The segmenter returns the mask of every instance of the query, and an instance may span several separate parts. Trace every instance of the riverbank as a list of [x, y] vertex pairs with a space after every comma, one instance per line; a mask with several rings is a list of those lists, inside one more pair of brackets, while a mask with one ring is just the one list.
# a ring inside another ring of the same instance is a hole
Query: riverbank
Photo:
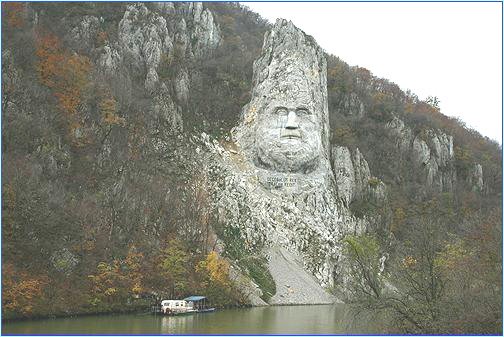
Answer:
[[145, 305], [129, 307], [123, 307], [123, 309], [115, 309], [107, 311], [82, 311], [78, 312], [56, 313], [44, 315], [37, 315], [26, 317], [6, 317], [2, 316], [1, 322], [4, 323], [14, 322], [33, 321], [49, 319], [66, 318], [71, 318], [91, 316], [117, 315], [132, 314], [150, 313], [150, 304]]
[[[3, 323], [17, 322], [36, 321], [49, 319], [70, 318], [75, 318], [93, 316], [108, 316], [130, 314], [134, 314], [138, 315], [145, 314], [151, 314], [151, 307], [155, 304], [149, 303], [139, 305], [118, 307], [108, 311], [87, 311], [77, 312], [59, 313], [44, 315], [39, 315], [27, 317], [11, 317], [5, 318], [2, 316], [1, 322]], [[231, 305], [227, 306], [216, 306], [217, 310], [238, 309], [253, 308], [253, 305]]]

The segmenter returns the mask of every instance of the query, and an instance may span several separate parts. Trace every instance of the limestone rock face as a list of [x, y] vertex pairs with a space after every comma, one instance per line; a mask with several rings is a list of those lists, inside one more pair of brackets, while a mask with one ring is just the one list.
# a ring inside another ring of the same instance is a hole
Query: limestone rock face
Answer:
[[66, 37], [66, 41], [76, 50], [91, 50], [95, 43], [97, 37], [98, 29], [100, 25], [100, 21], [96, 16], [85, 15], [81, 20], [78, 25], [72, 28], [69, 33]]
[[454, 165], [453, 137], [438, 130], [429, 129], [415, 136], [409, 127], [405, 125], [403, 121], [396, 117], [386, 125], [390, 135], [396, 139], [396, 143], [397, 149], [413, 162], [424, 173], [422, 178], [428, 188], [432, 188], [439, 193], [453, 191], [456, 180], [456, 172]]
[[160, 132], [159, 128], [160, 129], [165, 129], [174, 130], [179, 132], [183, 132], [183, 121], [181, 115], [180, 109], [173, 101], [169, 93], [167, 88], [163, 85], [158, 95], [154, 98], [152, 111], [153, 115], [158, 117], [153, 119], [155, 121], [155, 125], [149, 126], [149, 129], [155, 132]]
[[[189, 59], [204, 57], [219, 46], [221, 39], [220, 30], [210, 11], [204, 8], [202, 3], [154, 3], [149, 7], [141, 3], [129, 4], [118, 26], [118, 41], [112, 43], [106, 42], [105, 46], [101, 47], [98, 64], [108, 73], [117, 70], [123, 61], [129, 66], [133, 66], [139, 74], [145, 74], [145, 88], [150, 92], [154, 91], [159, 81], [158, 69], [163, 56], [172, 57], [178, 47], [177, 53]], [[80, 24], [73, 29], [71, 34], [75, 41], [82, 41], [89, 44], [91, 39], [95, 39], [97, 30], [100, 24], [99, 19], [90, 16], [84, 18]], [[181, 80], [186, 82], [187, 69]]]
[[410, 149], [412, 137], [412, 132], [410, 128], [406, 126], [402, 120], [396, 117], [395, 117], [389, 122], [388, 122], [386, 126], [388, 130], [390, 135], [395, 138], [396, 142], [396, 146], [399, 151], [404, 152], [408, 152]]
[[69, 275], [75, 267], [79, 262], [78, 258], [66, 248], [64, 248], [58, 251], [57, 251], [52, 254], [50, 259], [53, 266], [56, 270], [62, 273]]
[[[327, 174], [327, 181], [315, 180], [308, 185], [302, 186], [309, 178], [302, 181], [292, 175], [266, 175], [266, 178], [270, 177], [275, 187], [269, 188], [261, 181], [261, 173], [252, 163], [248, 162], [241, 149], [230, 151], [217, 144], [209, 144], [215, 156], [210, 170], [214, 181], [221, 181], [212, 194], [216, 202], [214, 206], [218, 213], [218, 222], [226, 225], [226, 232], [237, 236], [236, 240], [243, 244], [243, 250], [253, 254], [262, 252], [268, 256], [268, 247], [279, 246], [285, 249], [293, 256], [300, 261], [306, 271], [315, 277], [322, 286], [342, 286], [345, 275], [344, 266], [340, 263], [342, 259], [342, 238], [348, 233], [362, 233], [368, 224], [363, 220], [353, 218], [348, 210], [336, 197], [334, 182], [331, 174]], [[300, 304], [313, 303], [314, 298], [306, 297]]]
[[[127, 92], [133, 86], [132, 79], [138, 77], [144, 77], [143, 86], [148, 94], [153, 97], [152, 113], [160, 112], [160, 120], [168, 121], [174, 131], [182, 131], [181, 109], [188, 102], [192, 77], [198, 75], [190, 72], [184, 64], [180, 64], [177, 72], [172, 80], [173, 84], [168, 86], [169, 90], [160, 75], [160, 69], [163, 59], [172, 59], [176, 57], [183, 57], [187, 62], [191, 62], [199, 58], [203, 58], [219, 46], [221, 39], [220, 29], [209, 10], [204, 8], [202, 3], [152, 3], [151, 7], [141, 3], [128, 4], [123, 16], [118, 25], [118, 41], [104, 41], [104, 45], [96, 50], [98, 70], [107, 76], [114, 78], [114, 82], [123, 84], [122, 92]], [[72, 31], [72, 36], [78, 36], [87, 41], [95, 37], [101, 21], [94, 17], [86, 17]]]
[[[286, 20], [279, 19], [270, 32], [265, 35], [262, 54], [254, 64], [253, 87], [251, 101], [242, 109], [242, 120], [233, 132], [233, 139], [227, 144], [209, 144], [209, 148], [217, 156], [211, 169], [213, 180], [223, 182], [214, 191], [215, 208], [218, 212], [218, 222], [226, 225], [226, 233], [232, 233], [243, 244], [242, 251], [256, 254], [260, 252], [270, 260], [269, 268], [277, 287], [277, 294], [271, 299], [274, 304], [296, 304], [325, 303], [335, 301], [321, 287], [342, 287], [346, 273], [342, 261], [342, 240], [345, 235], [364, 232], [367, 222], [353, 217], [348, 209], [338, 197], [329, 157], [326, 64], [323, 52], [313, 39]], [[293, 284], [286, 288], [285, 273], [281, 271], [279, 249], [291, 262]], [[359, 167], [357, 173], [359, 181], [367, 174]], [[362, 162], [361, 154], [355, 154], [356, 160]], [[228, 237], [226, 245], [232, 245]]]
[[122, 57], [117, 48], [109, 45], [105, 45], [102, 49], [97, 63], [100, 69], [105, 73], [109, 75], [115, 74], [118, 70], [122, 62]]
[[191, 41], [193, 41], [192, 47], [195, 56], [199, 58], [204, 56], [205, 51], [217, 48], [221, 41], [221, 34], [210, 10], [203, 8], [202, 2], [189, 2], [187, 5], [187, 10], [194, 25], [194, 27], [191, 33]]
[[253, 88], [251, 101], [242, 109], [242, 122], [236, 133], [236, 138], [250, 159], [259, 167], [278, 172], [304, 172], [313, 171], [320, 167], [324, 170], [324, 164], [328, 163], [328, 124], [326, 62], [324, 54], [313, 39], [286, 20], [278, 20], [272, 30], [265, 36], [262, 55], [254, 62]]
[[445, 134], [439, 131], [427, 130], [423, 139], [418, 135], [413, 141], [413, 159], [416, 164], [423, 167], [425, 180], [427, 186], [432, 186], [437, 192], [452, 191], [456, 180], [456, 173], [453, 164], [453, 137]]
[[118, 33], [120, 46], [133, 62], [133, 63], [139, 70], [145, 68], [147, 75], [145, 84], [146, 88], [151, 90], [158, 80], [158, 75], [156, 71], [161, 59], [161, 54], [171, 52], [173, 48], [173, 40], [169, 33], [166, 20], [161, 16], [151, 12], [144, 4], [133, 4], [128, 6], [122, 19], [119, 24]]
[[[74, 22], [72, 18], [68, 18], [69, 30], [65, 37], [66, 42], [76, 52], [85, 51], [93, 60], [98, 74], [113, 84], [112, 93], [123, 102], [130, 100], [134, 90], [144, 89], [146, 94], [152, 98], [150, 112], [162, 114], [154, 117], [163, 121], [162, 125], [172, 125], [172, 132], [180, 132], [182, 123], [181, 112], [188, 103], [192, 82], [198, 80], [198, 72], [190, 68], [191, 63], [206, 57], [220, 45], [222, 39], [220, 29], [210, 10], [204, 7], [202, 2], [160, 2], [147, 4], [143, 3], [130, 3], [121, 8], [125, 8], [121, 19], [117, 25], [117, 38], [107, 35], [111, 25], [102, 17], [86, 15]], [[177, 70], [167, 78], [167, 68], [173, 60], [177, 60]]]
[[368, 164], [360, 152], [358, 148], [351, 152], [347, 147], [339, 146], [335, 146], [332, 150], [332, 157], [334, 173], [339, 197], [344, 200], [345, 204], [349, 205], [353, 200], [362, 198], [370, 193], [369, 181], [371, 176]]
[[347, 205], [352, 201], [354, 197], [355, 181], [355, 174], [350, 152], [348, 148], [338, 146], [333, 148], [332, 153], [333, 160], [334, 164], [334, 170], [336, 182], [338, 189], [338, 196], [344, 200]]
[[176, 9], [174, 3], [172, 2], [153, 2], [152, 5], [153, 5], [157, 8], [159, 12], [163, 14], [167, 13], [171, 13], [175, 12]]
[[479, 163], [475, 163], [472, 168], [469, 175], [468, 176], [468, 182], [472, 187], [473, 191], [480, 192], [482, 192], [484, 187], [483, 175], [483, 171], [482, 167]]

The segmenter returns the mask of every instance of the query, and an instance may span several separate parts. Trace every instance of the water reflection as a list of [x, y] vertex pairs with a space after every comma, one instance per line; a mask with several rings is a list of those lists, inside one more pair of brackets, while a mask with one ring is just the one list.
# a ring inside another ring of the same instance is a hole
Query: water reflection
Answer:
[[212, 313], [197, 314], [180, 316], [156, 316], [148, 314], [93, 316], [32, 321], [2, 323], [2, 334], [151, 334], [349, 334], [382, 333], [380, 320], [369, 319], [362, 315], [354, 319], [345, 305], [320, 305], [315, 306], [291, 306], [220, 310]]
[[160, 334], [172, 334], [183, 333], [189, 330], [193, 326], [193, 322], [196, 315], [186, 315], [184, 316], [165, 316], [161, 317], [161, 329]]

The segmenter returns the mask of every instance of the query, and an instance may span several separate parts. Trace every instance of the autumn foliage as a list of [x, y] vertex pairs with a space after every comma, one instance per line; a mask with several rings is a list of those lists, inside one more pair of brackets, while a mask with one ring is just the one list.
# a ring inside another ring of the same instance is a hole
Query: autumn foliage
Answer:
[[23, 27], [25, 23], [24, 16], [25, 8], [25, 4], [21, 2], [2, 2], [2, 12], [5, 13], [5, 18], [7, 22], [7, 26], [10, 28], [19, 28]]
[[223, 287], [230, 287], [229, 272], [229, 263], [218, 255], [216, 251], [211, 251], [207, 256], [205, 260], [200, 262], [197, 267], [197, 270], [206, 274], [208, 278], [208, 281], [215, 283]]
[[99, 103], [99, 107], [101, 114], [102, 118], [102, 122], [106, 125], [112, 126], [115, 125], [124, 125], [125, 121], [124, 118], [118, 116], [117, 114], [118, 104], [115, 98], [111, 95], [109, 91], [106, 91], [101, 98]]
[[142, 264], [145, 263], [143, 254], [137, 251], [136, 247], [132, 246], [129, 250], [127, 256], [123, 259], [115, 259], [111, 262], [99, 262], [94, 274], [88, 276], [90, 283], [90, 298], [89, 303], [93, 306], [103, 309], [113, 309], [113, 306], [123, 304], [128, 298], [138, 296], [143, 290], [143, 282], [144, 276], [141, 269]]
[[25, 316], [29, 316], [33, 314], [35, 308], [40, 301], [45, 287], [48, 282], [47, 278], [43, 276], [34, 276], [20, 270], [10, 263], [5, 263], [3, 266], [2, 277], [2, 309], [3, 315], [13, 313]]
[[234, 286], [230, 278], [230, 265], [227, 260], [219, 256], [218, 252], [212, 251], [207, 254], [204, 260], [200, 261], [196, 266], [196, 270], [199, 274], [201, 282], [199, 285], [200, 291], [212, 299], [213, 303], [224, 306], [229, 304], [231, 298], [241, 298]]
[[71, 132], [81, 126], [81, 121], [78, 115], [78, 110], [83, 100], [84, 91], [88, 83], [88, 76], [91, 69], [91, 65], [90, 61], [87, 57], [76, 54], [69, 54], [63, 47], [59, 38], [52, 34], [47, 33], [39, 35], [36, 42], [36, 54], [38, 61], [36, 65], [40, 80], [43, 84], [52, 90], [53, 94], [57, 100], [59, 109], [63, 114]]

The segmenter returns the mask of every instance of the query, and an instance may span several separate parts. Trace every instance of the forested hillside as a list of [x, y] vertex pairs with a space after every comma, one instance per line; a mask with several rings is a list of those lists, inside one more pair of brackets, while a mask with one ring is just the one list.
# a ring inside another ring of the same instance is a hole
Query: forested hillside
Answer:
[[[2, 313], [4, 318], [31, 317], [134, 310], [144, 308], [160, 297], [205, 293], [219, 306], [248, 304], [231, 265], [233, 252], [216, 253], [216, 247], [232, 239], [210, 205], [209, 178], [203, 168], [211, 156], [204, 150], [207, 143], [229, 144], [231, 131], [239, 122], [241, 107], [250, 100], [253, 61], [259, 56], [268, 22], [246, 8], [234, 3], [28, 3], [2, 2]], [[356, 218], [366, 218], [372, 225], [365, 235], [348, 237], [345, 241], [352, 270], [349, 301], [361, 310], [384, 311], [391, 317], [390, 333], [500, 333], [502, 309], [502, 157], [500, 145], [464, 126], [463, 121], [443, 116], [434, 97], [424, 101], [387, 80], [374, 77], [370, 70], [351, 66], [333, 55], [327, 55], [330, 137], [335, 168], [345, 152], [357, 171], [356, 157], [363, 156], [373, 175], [352, 190], [345, 201]], [[265, 301], [276, 291], [265, 265], [252, 257], [241, 264], [244, 274], [262, 288]], [[361, 191], [380, 187], [385, 197], [376, 198]]]

